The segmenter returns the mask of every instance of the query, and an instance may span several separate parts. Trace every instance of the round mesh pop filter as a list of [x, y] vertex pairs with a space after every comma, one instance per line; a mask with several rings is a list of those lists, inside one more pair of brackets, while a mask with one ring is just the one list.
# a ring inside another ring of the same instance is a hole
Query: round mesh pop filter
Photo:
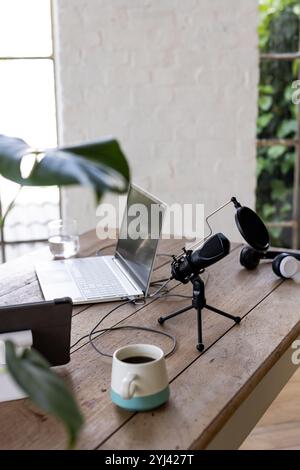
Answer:
[[269, 234], [267, 229], [265, 225], [261, 219], [254, 211], [247, 207], [242, 206], [237, 209], [235, 216], [236, 223], [239, 231], [247, 243], [253, 248], [258, 251], [265, 252], [269, 247]]

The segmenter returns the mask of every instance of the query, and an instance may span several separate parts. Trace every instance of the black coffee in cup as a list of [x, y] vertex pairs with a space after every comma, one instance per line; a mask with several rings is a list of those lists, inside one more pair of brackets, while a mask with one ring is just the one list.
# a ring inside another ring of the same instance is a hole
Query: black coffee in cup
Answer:
[[132, 364], [140, 364], [147, 363], [155, 361], [155, 359], [149, 356], [132, 356], [130, 357], [129, 357], [122, 359], [122, 362], [124, 362]]

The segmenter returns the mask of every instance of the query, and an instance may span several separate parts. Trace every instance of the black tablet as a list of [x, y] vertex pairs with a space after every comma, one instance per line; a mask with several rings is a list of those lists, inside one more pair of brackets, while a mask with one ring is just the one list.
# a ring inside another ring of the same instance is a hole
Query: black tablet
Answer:
[[66, 296], [66, 298], [56, 299], [52, 301], [47, 301], [0, 307], [0, 333], [5, 333], [26, 330], [31, 330], [33, 338], [33, 347], [38, 351], [47, 359], [51, 366], [55, 366], [65, 364], [70, 361], [70, 342], [72, 309], [72, 300]]

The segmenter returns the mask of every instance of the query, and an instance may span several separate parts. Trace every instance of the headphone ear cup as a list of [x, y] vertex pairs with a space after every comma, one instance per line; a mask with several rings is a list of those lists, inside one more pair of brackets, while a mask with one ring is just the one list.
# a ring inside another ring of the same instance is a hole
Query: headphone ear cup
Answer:
[[294, 257], [287, 253], [282, 253], [277, 256], [274, 259], [272, 263], [273, 272], [278, 276], [284, 279], [288, 279], [291, 278], [297, 273], [298, 269], [298, 260]]
[[280, 277], [283, 277], [280, 271], [280, 264], [282, 260], [283, 260], [286, 255], [287, 254], [283, 253], [275, 257], [272, 263], [272, 267], [274, 274], [275, 274]]
[[240, 264], [244, 267], [249, 270], [254, 270], [258, 265], [260, 261], [261, 257], [259, 252], [248, 246], [247, 246], [242, 249], [242, 250], [240, 254]]

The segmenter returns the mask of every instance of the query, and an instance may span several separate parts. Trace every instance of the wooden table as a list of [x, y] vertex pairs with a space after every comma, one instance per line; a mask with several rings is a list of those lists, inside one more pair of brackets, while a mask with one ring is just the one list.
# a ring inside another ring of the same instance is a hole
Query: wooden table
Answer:
[[[78, 445], [79, 449], [175, 449], [238, 448], [247, 435], [296, 369], [291, 360], [292, 353], [291, 344], [300, 336], [300, 287], [292, 281], [283, 281], [273, 274], [270, 264], [262, 263], [255, 272], [248, 272], [239, 266], [240, 245], [234, 245], [230, 254], [220, 262], [209, 268], [206, 294], [208, 303], [244, 318], [239, 326], [229, 320], [205, 310], [203, 316], [205, 351], [200, 355], [196, 349], [196, 312], [190, 311], [167, 322], [163, 328], [177, 337], [178, 345], [176, 353], [167, 360], [171, 394], [169, 403], [155, 411], [144, 413], [132, 413], [117, 408], [111, 403], [109, 395], [111, 362], [99, 356], [86, 341], [72, 354], [71, 363], [57, 369], [71, 384], [86, 420]], [[0, 404], [0, 449], [61, 449], [66, 447], [66, 437], [63, 426], [55, 419], [44, 414], [27, 399]], [[33, 267], [34, 259], [49, 256], [47, 248], [0, 266], [0, 305], [42, 300], [42, 296]], [[106, 328], [117, 323], [161, 328], [156, 319], [188, 304], [190, 300], [174, 296], [161, 299], [149, 299], [145, 306], [125, 305], [104, 321]], [[74, 306], [72, 328], [72, 344], [91, 329], [112, 307], [113, 303]], [[167, 338], [143, 332], [122, 331], [106, 334], [96, 340], [102, 348], [112, 352], [118, 347], [129, 342], [149, 342], [160, 345], [166, 352], [170, 346]], [[96, 249], [109, 243], [97, 240], [93, 232], [82, 237], [82, 255], [94, 254]], [[153, 280], [164, 278], [169, 275], [170, 258], [161, 255], [157, 257]], [[162, 240], [158, 251], [162, 253], [177, 253], [182, 246], [181, 240]], [[191, 286], [171, 282], [171, 294], [191, 294]]]

